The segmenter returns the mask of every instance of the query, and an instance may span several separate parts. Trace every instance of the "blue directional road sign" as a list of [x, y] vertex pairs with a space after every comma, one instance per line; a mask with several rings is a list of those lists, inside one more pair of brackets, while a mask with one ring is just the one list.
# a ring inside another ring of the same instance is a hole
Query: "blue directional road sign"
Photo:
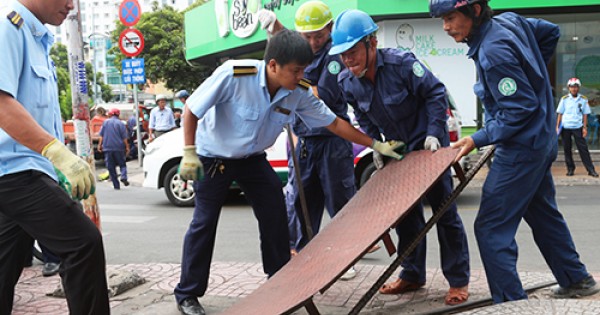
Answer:
[[146, 81], [145, 75], [144, 60], [143, 58], [134, 58], [122, 60], [122, 80], [123, 84], [136, 84], [145, 83]]

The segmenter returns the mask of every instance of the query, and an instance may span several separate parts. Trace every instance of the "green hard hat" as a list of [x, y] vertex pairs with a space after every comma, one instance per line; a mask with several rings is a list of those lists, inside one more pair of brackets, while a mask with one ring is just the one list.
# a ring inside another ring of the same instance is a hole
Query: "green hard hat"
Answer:
[[299, 32], [308, 32], [319, 31], [328, 25], [332, 20], [332, 14], [328, 6], [324, 3], [320, 1], [308, 1], [301, 5], [296, 12], [295, 19], [295, 29]]

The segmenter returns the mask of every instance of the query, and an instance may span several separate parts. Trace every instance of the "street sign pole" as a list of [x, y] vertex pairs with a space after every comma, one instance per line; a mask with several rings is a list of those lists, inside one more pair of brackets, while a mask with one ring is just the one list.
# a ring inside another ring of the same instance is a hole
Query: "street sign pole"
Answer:
[[138, 162], [140, 166], [143, 166], [143, 161], [142, 156], [143, 152], [142, 147], [142, 141], [143, 141], [141, 133], [142, 129], [142, 128], [140, 123], [141, 119], [140, 115], [144, 115], [143, 110], [141, 114], [140, 112], [139, 105], [138, 106], [137, 84], [133, 84], [133, 93], [135, 108], [135, 113], [137, 113], [137, 121], [136, 126], [137, 130], [136, 135], [137, 133], [137, 140]]
[[[73, 122], [76, 140], [76, 148], [77, 154], [89, 164], [95, 179], [95, 167], [90, 128], [89, 129], [90, 122], [89, 101], [84, 57], [83, 50], [82, 26], [81, 25], [79, 0], [73, 1], [74, 9], [70, 11], [65, 22], [68, 36], [68, 65], [70, 77], [71, 91], [73, 114]], [[94, 223], [101, 230], [100, 214], [99, 208], [95, 192], [82, 202], [83, 206], [84, 212]]]
[[[119, 19], [127, 28], [120, 34], [119, 41], [119, 47], [122, 53], [131, 58], [128, 65], [126, 60], [122, 68], [122, 81], [126, 84], [130, 83], [133, 85], [134, 111], [136, 118], [138, 161], [140, 166], [143, 166], [143, 157], [141, 129], [140, 123], [141, 117], [144, 113], [140, 111], [138, 103], [137, 84], [141, 83], [145, 83], [145, 72], [143, 66], [143, 59], [133, 59], [143, 50], [144, 44], [144, 39], [142, 33], [136, 29], [129, 28], [137, 24], [141, 17], [141, 7], [137, 0], [124, 0], [119, 7]], [[142, 65], [140, 70], [138, 64]]]

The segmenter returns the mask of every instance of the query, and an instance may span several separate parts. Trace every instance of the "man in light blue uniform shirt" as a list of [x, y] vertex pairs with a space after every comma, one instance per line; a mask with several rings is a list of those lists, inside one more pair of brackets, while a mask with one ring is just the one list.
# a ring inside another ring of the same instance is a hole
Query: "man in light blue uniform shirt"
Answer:
[[305, 67], [314, 58], [309, 44], [295, 32], [283, 30], [272, 38], [266, 48], [264, 61], [252, 60], [228, 61], [218, 68], [188, 99], [184, 120], [184, 151], [179, 173], [183, 179], [194, 179], [195, 207], [192, 221], [184, 239], [181, 278], [175, 290], [178, 307], [183, 314], [204, 314], [204, 310], [197, 300], [198, 296], [203, 296], [207, 288], [219, 214], [233, 180], [237, 182], [252, 206], [259, 225], [263, 269], [270, 277], [287, 262], [290, 257], [286, 210], [281, 182], [266, 159], [265, 149], [271, 146], [287, 124], [292, 123], [295, 115], [310, 127], [326, 127], [332, 132], [348, 140], [372, 147], [383, 154], [396, 158], [401, 158], [394, 150], [402, 144], [396, 143], [383, 143], [372, 139], [359, 131], [347, 122], [335, 116], [327, 106], [313, 95], [309, 86], [302, 82]]
[[[48, 54], [55, 38], [43, 24], [60, 25], [73, 7], [72, 1], [58, 0], [11, 0], [4, 1], [0, 10], [0, 102], [0, 314], [5, 315], [12, 312], [14, 288], [24, 267], [25, 257], [30, 256], [34, 238], [44, 245], [61, 259], [60, 272], [71, 314], [109, 314], [104, 253], [101, 234], [91, 220], [84, 214], [80, 204], [69, 198], [84, 199], [95, 190], [94, 178], [87, 163], [72, 153], [63, 145], [62, 124], [60, 114], [55, 67]], [[64, 183], [65, 191], [58, 184], [59, 177]]]
[[150, 142], [161, 135], [170, 131], [176, 128], [175, 120], [172, 109], [165, 104], [167, 104], [165, 95], [159, 94], [156, 98], [157, 106], [151, 110], [150, 114], [149, 123], [149, 140]]
[[580, 259], [565, 221], [557, 207], [551, 166], [557, 155], [557, 136], [555, 130], [554, 104], [547, 66], [554, 52], [560, 35], [558, 26], [541, 19], [527, 19], [513, 13], [504, 13], [492, 18], [493, 13], [486, 0], [430, 0], [430, 12], [433, 17], [442, 17], [444, 30], [457, 42], [465, 42], [469, 47], [468, 56], [474, 60], [479, 80], [473, 88], [485, 107], [486, 115], [485, 126], [470, 137], [461, 138], [453, 147], [461, 147], [456, 161], [477, 147], [496, 144], [495, 158], [482, 189], [481, 205], [475, 221], [475, 233], [493, 301], [497, 303], [528, 298], [516, 269], [518, 250], [515, 235], [518, 227], [523, 219], [531, 228], [535, 241], [559, 285], [553, 292], [558, 297], [574, 297], [594, 294], [600, 290]]
[[[560, 132], [563, 141], [565, 161], [567, 168], [567, 176], [574, 176], [575, 164], [573, 160], [571, 148], [572, 148], [572, 136], [574, 139], [582, 161], [589, 175], [593, 177], [598, 177], [591, 159], [586, 140], [587, 133], [588, 117], [591, 113], [587, 98], [583, 95], [579, 94], [581, 83], [578, 78], [572, 78], [566, 83], [570, 93], [562, 97], [557, 108], [557, 133]], [[562, 128], [558, 128], [562, 124]]]

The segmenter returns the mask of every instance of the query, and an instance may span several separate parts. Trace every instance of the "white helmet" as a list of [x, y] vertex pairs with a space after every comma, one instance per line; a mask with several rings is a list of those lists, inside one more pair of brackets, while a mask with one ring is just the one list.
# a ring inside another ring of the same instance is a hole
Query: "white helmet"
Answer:
[[156, 102], [160, 101], [161, 100], [167, 100], [167, 97], [163, 94], [158, 94], [156, 97]]
[[569, 79], [567, 85], [568, 87], [573, 86], [581, 86], [581, 83], [579, 79], [574, 77], [574, 78]]

